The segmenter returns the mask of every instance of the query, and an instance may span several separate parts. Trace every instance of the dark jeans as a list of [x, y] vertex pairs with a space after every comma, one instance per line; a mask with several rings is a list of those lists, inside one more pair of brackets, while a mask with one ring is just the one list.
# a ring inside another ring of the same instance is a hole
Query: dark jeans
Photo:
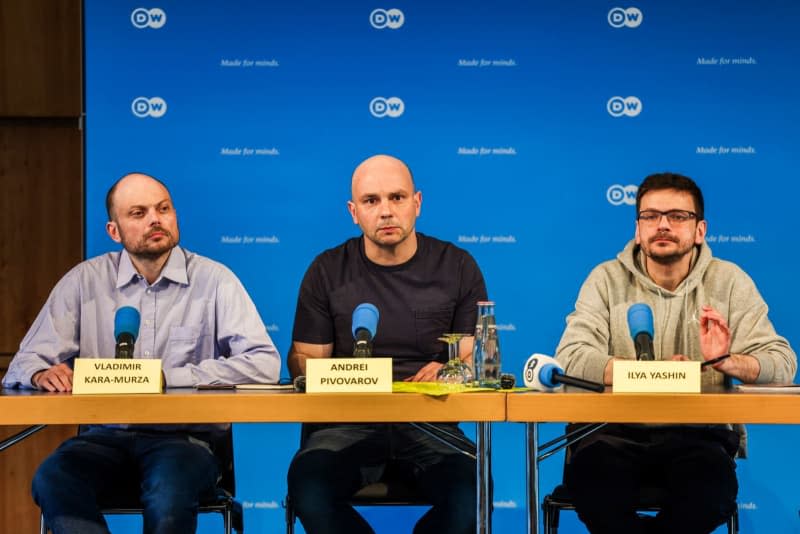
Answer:
[[[733, 459], [738, 441], [737, 433], [720, 428], [710, 429], [687, 427], [652, 428], [623, 425], [609, 425], [604, 429], [578, 442], [565, 469], [565, 482], [571, 493], [579, 516], [593, 534], [616, 533], [637, 534], [641, 533], [698, 534], [711, 532], [726, 521], [735, 510], [738, 487]], [[635, 511], [641, 486], [654, 486], [664, 489], [665, 500], [662, 509], [655, 518], [640, 518]]]
[[46, 522], [55, 534], [82, 534], [109, 533], [107, 525], [99, 511], [101, 507], [140, 504], [143, 508], [144, 532], [156, 534], [186, 534], [195, 532], [199, 501], [213, 497], [219, 470], [216, 459], [205, 443], [178, 433], [150, 433], [97, 427], [93, 427], [64, 443], [42, 463], [35, 474], [32, 486], [33, 498], [42, 509]]
[[[298, 516], [308, 534], [350, 534], [373, 533], [372, 527], [348, 503], [350, 497], [362, 487], [378, 479], [381, 467], [389, 461], [400, 464], [422, 496], [434, 505], [419, 521], [414, 528], [414, 534], [465, 534], [476, 530], [476, 462], [408, 424], [343, 424], [318, 427], [306, 437], [304, 446], [294, 457], [288, 472], [288, 492]], [[456, 425], [439, 425], [450, 431], [462, 434]]]

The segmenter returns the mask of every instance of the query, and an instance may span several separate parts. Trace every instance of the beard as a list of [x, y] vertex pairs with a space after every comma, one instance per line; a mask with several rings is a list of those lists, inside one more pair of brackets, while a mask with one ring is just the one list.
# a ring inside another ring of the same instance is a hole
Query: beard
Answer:
[[[690, 254], [695, 246], [693, 242], [681, 243], [679, 239], [670, 234], [664, 233], [659, 233], [652, 237], [647, 241], [647, 245], [642, 247], [646, 256], [653, 261], [661, 265], [670, 265], [678, 262], [688, 254]], [[664, 239], [671, 241], [677, 245], [677, 250], [672, 250], [668, 252], [662, 252], [650, 246], [657, 240], [662, 240]]]
[[[162, 227], [154, 227], [143, 237], [137, 243], [131, 243], [126, 237], [120, 229], [120, 236], [124, 247], [130, 255], [147, 260], [155, 260], [167, 253], [178, 244], [178, 239], [169, 231]], [[150, 236], [156, 232], [161, 232], [165, 236], [158, 242], [149, 242]]]

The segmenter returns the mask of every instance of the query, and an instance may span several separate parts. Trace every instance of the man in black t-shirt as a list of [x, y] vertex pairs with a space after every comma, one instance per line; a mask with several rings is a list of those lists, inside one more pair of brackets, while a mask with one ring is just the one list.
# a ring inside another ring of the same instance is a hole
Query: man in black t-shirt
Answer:
[[[473, 332], [476, 319], [476, 303], [487, 298], [483, 277], [472, 256], [453, 245], [414, 231], [422, 200], [407, 166], [396, 158], [378, 154], [358, 165], [352, 178], [352, 200], [347, 203], [354, 222], [359, 225], [364, 235], [320, 254], [310, 266], [301, 284], [288, 363], [293, 376], [305, 374], [306, 359], [352, 355], [351, 325], [353, 309], [366, 301], [380, 309], [380, 320], [374, 342], [373, 354], [393, 357], [394, 380], [433, 381], [447, 358], [445, 344], [437, 339], [447, 332]], [[293, 459], [288, 476], [289, 495], [308, 534], [339, 533], [373, 533], [369, 524], [346, 502], [359, 488], [374, 480], [388, 461], [399, 465], [433, 506], [417, 523], [414, 534], [475, 532], [476, 485], [474, 461], [407, 424], [336, 424], [307, 426], [303, 446]], [[473, 337], [464, 337], [460, 344], [460, 358], [471, 358]], [[450, 432], [461, 433], [456, 425], [442, 425]]]

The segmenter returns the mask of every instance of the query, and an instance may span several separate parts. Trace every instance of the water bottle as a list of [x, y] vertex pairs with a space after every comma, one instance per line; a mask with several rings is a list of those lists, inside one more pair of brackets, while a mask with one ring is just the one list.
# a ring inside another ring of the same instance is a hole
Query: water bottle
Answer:
[[478, 308], [473, 351], [473, 374], [476, 386], [489, 387], [500, 387], [501, 365], [499, 341], [495, 319], [494, 301], [482, 301], [477, 303]]

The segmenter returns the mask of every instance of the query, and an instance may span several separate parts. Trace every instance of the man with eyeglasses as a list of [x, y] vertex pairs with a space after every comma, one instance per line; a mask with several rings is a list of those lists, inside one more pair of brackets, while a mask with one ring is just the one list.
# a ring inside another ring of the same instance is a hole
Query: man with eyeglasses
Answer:
[[[726, 355], [730, 356], [704, 368], [703, 385], [722, 384], [727, 375], [748, 383], [791, 383], [797, 368], [797, 358], [787, 340], [777, 334], [767, 316], [767, 306], [749, 276], [733, 263], [714, 258], [704, 239], [707, 231], [702, 193], [692, 179], [671, 172], [648, 176], [639, 187], [636, 201], [637, 215], [635, 235], [616, 259], [596, 266], [583, 285], [556, 352], [567, 374], [612, 385], [614, 361], [635, 358], [627, 321], [627, 309], [636, 302], [646, 302], [653, 311], [655, 326], [654, 348], [656, 360], [710, 360]], [[592, 533], [708, 533], [726, 521], [735, 510], [738, 487], [733, 456], [745, 443], [743, 429], [724, 425], [640, 425], [610, 424], [573, 445], [564, 480], [571, 492], [579, 516]], [[654, 518], [640, 518], [634, 509], [642, 486], [656, 486], [664, 490], [663, 510]]]

